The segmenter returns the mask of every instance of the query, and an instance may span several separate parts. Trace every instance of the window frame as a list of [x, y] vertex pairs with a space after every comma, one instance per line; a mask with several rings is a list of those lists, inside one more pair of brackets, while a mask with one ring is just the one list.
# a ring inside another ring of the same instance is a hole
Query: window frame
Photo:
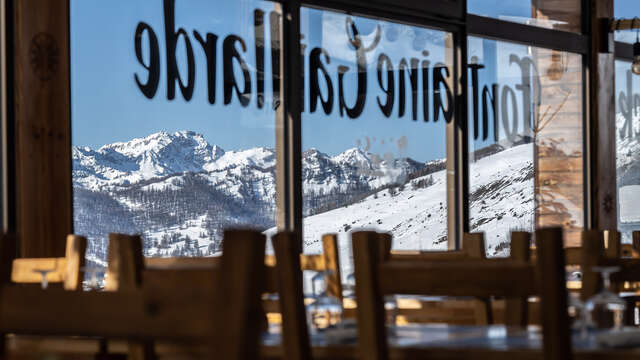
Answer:
[[[598, 67], [594, 60], [599, 45], [594, 43], [603, 35], [591, 33], [596, 29], [595, 16], [602, 12], [594, 5], [597, 0], [581, 0], [581, 34], [514, 23], [467, 13], [466, 0], [452, 0], [445, 3], [441, 0], [367, 0], [270, 0], [282, 6], [282, 86], [283, 114], [276, 117], [276, 152], [277, 224], [279, 229], [302, 232], [301, 135], [301, 103], [294, 89], [299, 84], [298, 71], [301, 66], [298, 54], [300, 45], [300, 7], [305, 6], [355, 14], [419, 26], [428, 26], [453, 33], [454, 41], [455, 118], [455, 128], [447, 142], [452, 148], [455, 171], [452, 198], [455, 204], [449, 218], [450, 244], [450, 249], [459, 248], [461, 234], [469, 229], [468, 199], [469, 179], [467, 112], [467, 36], [476, 36], [581, 54], [583, 58], [584, 154], [583, 178], [585, 191], [584, 204], [585, 228], [591, 228], [596, 221], [599, 204], [592, 200], [600, 190], [594, 188], [595, 179], [593, 167], [597, 165], [596, 150], [610, 153], [609, 149], [600, 150], [599, 133], [592, 122], [597, 109], [593, 104], [598, 101], [597, 90], [590, 91], [590, 84], [597, 75]], [[30, 160], [17, 154], [13, 137], [7, 135], [4, 142], [6, 161], [3, 165], [7, 180], [4, 189], [8, 229], [16, 230], [16, 211], [21, 205], [15, 195], [16, 168]], [[7, 104], [4, 126], [10, 135], [14, 132], [18, 110], [13, 100], [14, 78], [21, 64], [13, 65], [13, 56], [8, 56], [6, 62], [7, 75], [3, 82], [8, 90], [3, 96]], [[8, 15], [6, 38], [13, 38], [13, 25], [25, 15], [15, 13], [12, 0], [4, 0], [3, 8]], [[632, 45], [615, 42], [615, 56], [627, 60], [631, 58]], [[69, 0], [50, 7], [69, 7]], [[13, 41], [6, 41], [6, 48], [13, 50]], [[48, 192], [58, 191], [53, 184], [49, 184]], [[32, 243], [53, 241], [32, 239]], [[69, 157], [71, 157], [71, 144], [67, 144]], [[29, 39], [15, 39], [16, 44]], [[614, 0], [599, 0], [610, 4]], [[12, 164], [13, 155], [17, 155], [16, 161]], [[74, 209], [61, 209], [60, 213]], [[72, 189], [72, 182], [65, 185]], [[63, 237], [55, 241], [64, 242]], [[69, 27], [66, 22], [68, 36]]]

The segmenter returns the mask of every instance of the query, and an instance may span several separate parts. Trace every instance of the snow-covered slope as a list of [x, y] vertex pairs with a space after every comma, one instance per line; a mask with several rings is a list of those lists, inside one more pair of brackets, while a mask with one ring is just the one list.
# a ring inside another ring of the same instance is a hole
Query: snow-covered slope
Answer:
[[[100, 262], [105, 258], [106, 236], [109, 232], [141, 233], [145, 236], [145, 253], [155, 255], [207, 255], [218, 251], [221, 238], [221, 229], [234, 226], [249, 226], [259, 229], [271, 228], [275, 222], [275, 153], [273, 149], [259, 147], [245, 150], [227, 151], [207, 142], [202, 135], [187, 130], [170, 134], [162, 131], [143, 138], [106, 145], [97, 150], [73, 147], [73, 172], [76, 232], [88, 235], [92, 239], [88, 254], [93, 261]], [[422, 164], [410, 159], [384, 159], [358, 149], [350, 149], [334, 157], [312, 149], [304, 153], [303, 185], [305, 190], [305, 214], [313, 214], [337, 208], [356, 201], [389, 184], [402, 183], [410, 176], [429, 169], [437, 169], [442, 163]]]
[[[447, 249], [446, 169], [431, 174], [416, 178], [401, 186], [395, 187], [377, 192], [353, 204], [309, 217], [304, 218], [304, 244], [306, 252], [317, 253], [321, 251], [321, 235], [328, 233], [338, 233], [342, 259], [351, 259], [349, 235], [353, 230], [372, 229], [391, 232], [393, 236], [393, 249], [430, 250]], [[502, 256], [508, 255], [507, 236], [511, 230], [531, 230], [533, 222], [533, 180], [532, 147], [530, 143], [516, 146], [481, 159], [471, 164], [471, 221], [472, 231], [482, 231], [496, 236], [488, 236], [487, 250], [489, 255]], [[351, 261], [345, 261], [345, 272], [350, 272]], [[424, 187], [417, 186], [421, 181], [428, 186]], [[273, 233], [276, 229], [270, 229], [268, 233]]]

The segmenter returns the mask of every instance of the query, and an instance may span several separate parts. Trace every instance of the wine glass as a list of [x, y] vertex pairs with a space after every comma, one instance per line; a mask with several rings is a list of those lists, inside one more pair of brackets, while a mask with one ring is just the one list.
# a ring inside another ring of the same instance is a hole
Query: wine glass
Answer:
[[571, 323], [572, 329], [578, 332], [583, 339], [587, 337], [588, 315], [586, 309], [586, 304], [582, 300], [579, 293], [575, 292], [570, 292], [568, 295], [568, 312]]
[[48, 288], [48, 281], [47, 277], [48, 273], [55, 271], [55, 269], [37, 269], [33, 271], [41, 275], [41, 287], [43, 290]]
[[619, 267], [593, 267], [593, 271], [601, 274], [603, 281], [603, 286], [601, 291], [588, 299], [585, 305], [586, 311], [589, 317], [589, 323], [593, 328], [601, 330], [618, 330], [622, 328], [624, 315], [626, 307], [626, 302], [616, 294], [610, 291], [610, 274], [619, 271]]
[[87, 266], [80, 268], [84, 273], [89, 275], [89, 280], [87, 284], [89, 290], [93, 290], [93, 291], [101, 289], [100, 279], [98, 277], [98, 273], [104, 273], [105, 269], [104, 267], [94, 266]]
[[310, 305], [311, 324], [313, 329], [317, 331], [324, 330], [334, 327], [340, 324], [342, 320], [342, 315], [343, 309], [342, 304], [339, 299], [332, 294], [329, 295], [326, 278], [333, 273], [329, 270], [327, 271], [319, 271], [312, 277], [311, 281], [313, 297], [315, 301]]

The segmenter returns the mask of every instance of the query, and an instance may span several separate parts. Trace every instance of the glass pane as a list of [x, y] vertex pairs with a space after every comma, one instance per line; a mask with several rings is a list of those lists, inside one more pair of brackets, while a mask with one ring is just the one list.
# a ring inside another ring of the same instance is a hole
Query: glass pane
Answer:
[[567, 244], [578, 245], [584, 220], [583, 179], [583, 103], [582, 60], [580, 55], [479, 38], [469, 38], [469, 74], [471, 81], [469, 92], [470, 227], [471, 231], [485, 231], [487, 238], [488, 255], [501, 256], [509, 254], [509, 233], [514, 230], [533, 231], [535, 227], [561, 225], [566, 229], [565, 237]]
[[501, 0], [468, 0], [467, 7], [468, 12], [474, 14], [524, 24], [551, 29], [573, 32], [581, 32], [581, 0], [511, 0], [507, 1]]
[[[631, 19], [635, 17], [640, 17], [640, 3], [636, 0], [614, 0], [614, 18], [622, 18]], [[637, 30], [625, 30], [621, 31], [617, 31], [613, 34], [616, 41], [631, 43], [635, 43], [637, 36]]]
[[138, 233], [143, 235], [145, 256], [188, 256], [215, 255], [220, 249], [223, 228], [245, 226], [265, 229], [275, 226], [275, 105], [279, 100], [273, 96], [274, 83], [280, 76], [272, 72], [273, 59], [279, 57], [279, 43], [270, 35], [280, 27], [280, 17], [271, 2], [254, 0], [228, 1], [202, 0], [151, 2], [144, 0], [99, 1], [95, 0], [71, 0], [71, 55], [74, 211], [75, 233], [89, 236], [88, 260], [104, 265], [108, 232]]
[[617, 137], [616, 141], [617, 151], [617, 174], [619, 226], [623, 241], [627, 243], [631, 242], [632, 231], [637, 230], [640, 223], [640, 213], [637, 206], [640, 199], [640, 99], [640, 76], [634, 75], [631, 71], [631, 63], [624, 61], [616, 61], [615, 65], [616, 69], [615, 89], [616, 95], [616, 121]]
[[[453, 117], [453, 65], [452, 35], [447, 32], [330, 12], [305, 8], [301, 10], [305, 71], [305, 107], [302, 119], [304, 214], [304, 237], [307, 251], [321, 251], [320, 236], [333, 231], [343, 238], [354, 229], [370, 228], [392, 232], [394, 249], [447, 249], [447, 217], [446, 130]], [[342, 241], [344, 255], [349, 253], [350, 243]]]

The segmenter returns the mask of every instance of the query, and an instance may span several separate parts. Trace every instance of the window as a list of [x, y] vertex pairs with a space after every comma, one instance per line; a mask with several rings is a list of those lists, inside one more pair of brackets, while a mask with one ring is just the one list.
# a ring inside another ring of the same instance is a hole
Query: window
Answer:
[[[392, 232], [394, 239], [393, 248], [420, 250], [446, 249], [449, 232], [447, 210], [447, 128], [453, 125], [453, 37], [451, 33], [432, 29], [314, 9], [303, 8], [301, 12], [305, 72], [304, 111], [302, 117], [304, 224], [305, 245], [308, 251], [321, 251], [319, 240], [322, 234], [334, 232], [344, 237], [354, 229], [370, 228]], [[351, 243], [342, 241], [345, 256]]]
[[74, 216], [75, 232], [89, 237], [88, 260], [104, 265], [107, 233], [111, 232], [140, 233], [144, 239], [144, 253], [148, 256], [198, 256], [215, 254], [219, 251], [223, 229], [233, 226], [248, 226], [264, 229], [275, 227], [275, 142], [276, 108], [282, 104], [279, 98], [279, 40], [271, 34], [280, 32], [280, 14], [273, 2], [255, 0], [227, 1], [121, 1], [71, 0], [71, 46]]
[[584, 225], [583, 170], [583, 88], [582, 57], [576, 54], [474, 37], [468, 40], [469, 68], [469, 115], [468, 126], [469, 148], [469, 185], [470, 231], [485, 231], [487, 239], [487, 253], [491, 256], [508, 256], [510, 230], [532, 231], [537, 227], [561, 225], [565, 228], [566, 242], [571, 245], [579, 244], [581, 230]]
[[623, 237], [624, 242], [631, 242], [632, 231], [636, 230], [640, 224], [640, 213], [636, 210], [640, 195], [640, 160], [638, 156], [640, 144], [640, 77], [631, 73], [631, 62], [618, 60], [615, 64], [616, 77], [615, 81], [616, 123], [616, 142], [617, 154], [616, 158], [618, 197], [618, 227]]
[[[640, 4], [635, 0], [614, 0], [614, 18], [628, 18], [640, 17]], [[614, 32], [614, 37], [616, 41], [630, 43], [636, 43], [637, 30], [622, 30]], [[640, 18], [638, 20], [638, 24], [640, 24]]]
[[469, 13], [487, 17], [539, 27], [557, 30], [581, 33], [581, 0], [565, 0], [561, 1], [551, 0], [512, 0], [508, 1], [496, 0], [468, 0], [467, 9]]

